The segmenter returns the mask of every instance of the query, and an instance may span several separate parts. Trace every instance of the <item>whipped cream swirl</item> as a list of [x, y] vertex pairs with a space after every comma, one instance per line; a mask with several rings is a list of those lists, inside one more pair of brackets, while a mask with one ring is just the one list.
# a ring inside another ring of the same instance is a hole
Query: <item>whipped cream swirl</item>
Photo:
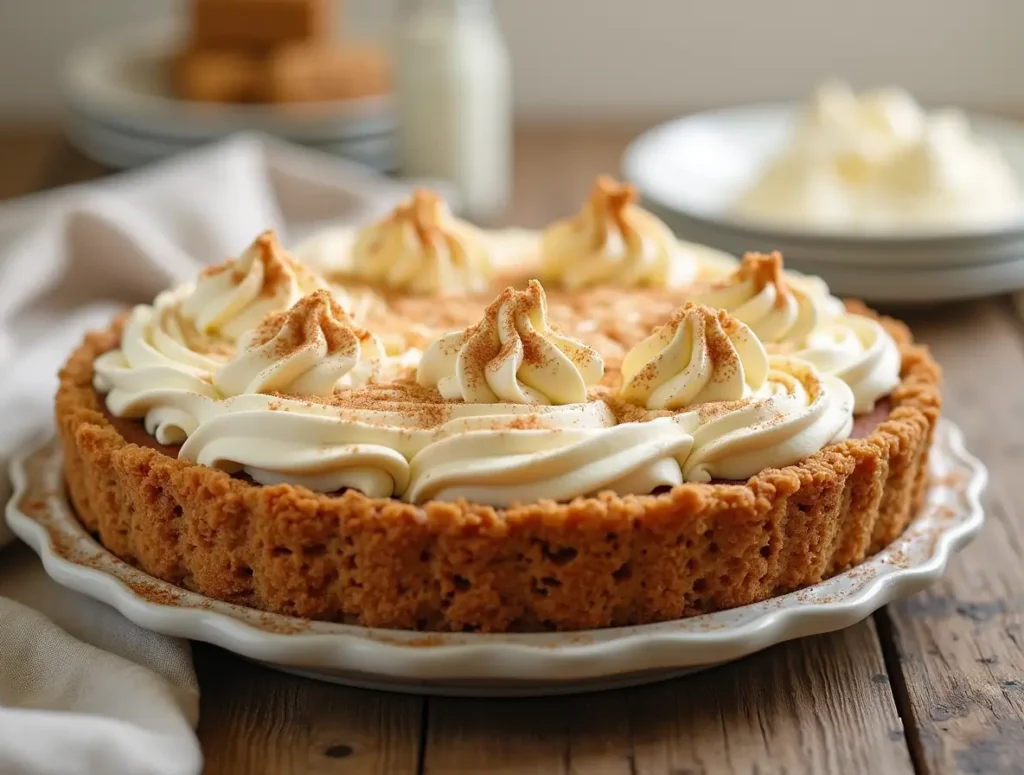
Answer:
[[668, 418], [615, 425], [615, 418], [602, 401], [585, 406], [561, 408], [576, 415], [573, 425], [554, 432], [543, 429], [543, 424], [530, 422], [512, 423], [506, 428], [486, 430], [459, 429], [426, 446], [410, 461], [410, 484], [402, 499], [411, 502], [466, 499], [499, 507], [542, 500], [562, 501], [607, 490], [620, 494], [649, 493], [658, 487], [679, 485], [683, 480], [678, 460], [685, 458], [693, 442], [685, 427]]
[[[745, 478], [767, 467], [791, 464], [850, 433], [854, 395], [838, 377], [818, 374], [812, 360], [873, 393], [886, 389], [894, 355], [867, 319], [837, 317], [835, 330], [820, 326], [806, 336], [805, 359], [769, 357], [750, 327], [725, 312], [689, 303], [626, 356], [615, 414], [589, 387], [601, 381], [604, 363], [593, 349], [556, 331], [548, 322], [544, 289], [534, 280], [523, 292], [508, 288], [489, 305], [480, 323], [432, 342], [419, 364], [415, 381], [394, 378], [385, 368], [393, 360], [409, 371], [417, 352], [389, 359], [379, 339], [358, 327], [333, 296], [277, 252], [267, 234], [243, 257], [201, 278], [197, 286], [178, 289], [132, 311], [119, 348], [95, 360], [95, 384], [115, 416], [145, 419], [147, 430], [162, 444], [181, 444], [179, 458], [250, 477], [262, 485], [287, 483], [326, 493], [354, 489], [373, 497], [397, 497], [411, 503], [464, 498], [499, 507], [548, 499], [563, 501], [604, 491], [641, 495], [690, 480]], [[294, 301], [251, 322], [257, 313], [297, 294]]]
[[417, 380], [422, 385], [434, 387], [447, 399], [461, 399], [469, 403], [571, 404], [586, 401], [588, 386], [598, 383], [603, 373], [603, 361], [595, 350], [576, 340], [559, 334], [548, 324], [545, 292], [540, 283], [534, 279], [523, 292], [508, 287], [488, 306], [481, 322], [465, 330], [443, 336], [428, 347], [419, 365]]
[[601, 285], [620, 287], [673, 287], [692, 280], [697, 270], [695, 262], [681, 250], [675, 237], [666, 225], [650, 213], [637, 206], [638, 195], [634, 186], [617, 184], [610, 177], [601, 177], [583, 208], [576, 216], [554, 223], [545, 230], [541, 239], [542, 274], [545, 280], [573, 290]]
[[918, 140], [897, 153], [872, 182], [871, 192], [876, 205], [864, 209], [878, 221], [901, 220], [947, 227], [950, 221], [990, 223], [1022, 215], [1021, 193], [1017, 177], [995, 147], [979, 141], [973, 136], [966, 117], [957, 111], [945, 110], [932, 117]]
[[[530, 488], [537, 498], [560, 497], [575, 483], [577, 489], [602, 480], [591, 475], [574, 479], [570, 471], [545, 470], [530, 464], [530, 457], [564, 458], [573, 454], [568, 440], [611, 429], [616, 420], [603, 402], [558, 407], [542, 407], [514, 404], [423, 404], [407, 401], [404, 392], [391, 386], [373, 386], [340, 396], [337, 404], [323, 404], [279, 396], [247, 394], [214, 405], [182, 447], [179, 457], [232, 473], [243, 472], [262, 484], [290, 483], [325, 493], [354, 488], [372, 497], [401, 497], [411, 502], [422, 502], [436, 486], [455, 487], [448, 465], [454, 452], [446, 442], [453, 438], [473, 438], [473, 453], [491, 461], [491, 468], [500, 467], [511, 439], [531, 452], [509, 460], [502, 484]], [[662, 458], [652, 451], [666, 443], [652, 431], [646, 452], [635, 449], [626, 467], [611, 466], [623, 488], [632, 482], [645, 486], [647, 481], [669, 484], [681, 482], [681, 474], [672, 454], [680, 448], [670, 445]], [[587, 454], [617, 455], [618, 450], [591, 439]], [[463, 482], [479, 481], [480, 469], [465, 470]], [[583, 450], [577, 449], [575, 459], [578, 463]]]
[[399, 205], [387, 218], [366, 228], [357, 235], [351, 254], [351, 273], [365, 280], [398, 291], [419, 294], [456, 295], [482, 291], [486, 287], [491, 274], [491, 264], [486, 239], [481, 231], [452, 215], [446, 204], [433, 192], [417, 189], [409, 201]]
[[902, 358], [897, 344], [879, 323], [867, 317], [847, 313], [841, 301], [830, 294], [826, 285], [818, 278], [783, 271], [781, 255], [774, 253], [769, 255], [748, 254], [733, 276], [697, 296], [699, 302], [727, 310], [732, 315], [748, 324], [770, 353], [787, 354], [808, 361], [823, 373], [836, 375], [852, 388], [856, 400], [855, 413], [871, 411], [878, 399], [888, 394], [898, 384]]
[[776, 252], [771, 254], [749, 253], [731, 276], [696, 296], [694, 301], [711, 307], [727, 310], [733, 317], [746, 324], [763, 343], [796, 340], [808, 335], [828, 313], [818, 295], [806, 291], [801, 285], [788, 282], [783, 273], [782, 255]]
[[828, 84], [820, 90], [780, 154], [769, 161], [749, 190], [734, 205], [738, 213], [766, 222], [855, 230], [873, 229], [886, 232], [907, 228], [954, 228], [1005, 221], [1022, 214], [1021, 188], [1011, 167], [996, 147], [973, 133], [964, 115], [954, 109], [927, 113], [902, 89], [881, 89], [857, 94], [844, 84]]
[[195, 429], [181, 447], [179, 458], [233, 473], [242, 471], [264, 486], [287, 483], [322, 492], [333, 492], [348, 488], [356, 489], [371, 497], [390, 497], [405, 491], [409, 475], [408, 461], [396, 443], [399, 430], [361, 421], [373, 417], [342, 419], [327, 411], [319, 411], [287, 399], [278, 399], [272, 406], [262, 397], [245, 395], [224, 406]]
[[202, 336], [177, 314], [182, 293], [173, 291], [160, 294], [152, 305], [138, 305], [132, 311], [122, 332], [120, 347], [98, 357], [94, 364], [94, 387], [105, 394], [107, 407], [115, 417], [144, 418], [147, 431], [163, 444], [180, 443], [199, 423], [198, 415], [203, 404], [220, 396], [212, 383], [212, 373], [228, 354], [218, 343]]
[[803, 342], [801, 348], [793, 353], [793, 357], [809, 362], [824, 374], [834, 375], [851, 387], [855, 399], [854, 412], [858, 414], [870, 412], [879, 399], [889, 394], [899, 384], [902, 360], [898, 345], [877, 321], [860, 315], [848, 314], [836, 318], [815, 330]]
[[764, 348], [749, 327], [723, 312], [689, 302], [677, 310], [672, 319], [634, 347], [624, 358], [621, 368], [623, 382], [618, 394], [625, 400], [652, 409], [676, 409], [705, 402], [738, 401], [763, 386], [768, 369], [768, 360]]
[[326, 287], [322, 281], [285, 252], [271, 230], [260, 235], [240, 257], [206, 269], [200, 274], [194, 289], [181, 305], [181, 315], [192, 322], [199, 331], [234, 342], [257, 327], [266, 316], [288, 309], [307, 293]]
[[274, 392], [303, 396], [330, 396], [341, 385], [353, 386], [366, 383], [374, 368], [384, 357], [384, 348], [379, 339], [369, 332], [357, 327], [327, 291], [320, 290], [302, 298], [287, 312], [271, 316], [244, 340], [238, 354], [215, 374], [214, 383], [225, 396]]
[[676, 420], [693, 434], [693, 448], [681, 465], [686, 481], [704, 482], [713, 479], [744, 480], [767, 468], [778, 468], [796, 463], [829, 445], [846, 439], [852, 430], [853, 395], [849, 387], [836, 377], [819, 374], [808, 362], [773, 355], [765, 387], [754, 397], [741, 402], [706, 405], [700, 409], [676, 416]]

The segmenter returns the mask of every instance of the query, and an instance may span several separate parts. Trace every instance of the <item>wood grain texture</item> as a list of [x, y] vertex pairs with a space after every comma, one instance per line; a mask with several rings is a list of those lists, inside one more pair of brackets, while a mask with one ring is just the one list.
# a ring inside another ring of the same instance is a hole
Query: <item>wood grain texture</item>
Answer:
[[630, 140], [643, 128], [638, 125], [594, 127], [582, 132], [578, 127], [540, 126], [519, 128], [515, 135], [513, 194], [508, 214], [503, 219], [504, 224], [531, 228], [541, 228], [555, 219], [572, 215], [580, 209], [598, 174], [620, 175], [622, 153]]
[[46, 186], [45, 181], [56, 150], [63, 142], [59, 133], [51, 129], [33, 130], [5, 131], [0, 138], [0, 201], [34, 192]]
[[347, 773], [374, 775], [411, 775], [417, 773], [424, 699], [417, 697], [358, 690], [290, 676], [241, 659], [215, 647], [195, 643], [193, 652], [201, 689], [199, 735], [206, 762], [206, 772], [221, 775], [271, 775]]
[[609, 773], [664, 774], [826, 772], [909, 773], [914, 771], [873, 625], [868, 621], [840, 633], [788, 643], [739, 662], [677, 680], [634, 689], [576, 697], [514, 701], [430, 700], [427, 744], [424, 759], [426, 773]]
[[630, 690], [568, 697], [509, 700], [488, 700], [431, 698], [428, 707], [428, 727], [423, 772], [432, 775], [456, 772], [472, 775], [479, 773], [498, 773], [505, 775], [524, 773], [570, 773], [610, 775], [629, 775], [631, 768], [630, 730], [626, 710]]
[[927, 773], [1024, 773], [1024, 561], [1024, 499], [1017, 489], [1024, 479], [1024, 342], [1021, 324], [1005, 299], [953, 306], [911, 316], [915, 334], [932, 347], [944, 370], [945, 413], [963, 428], [969, 449], [985, 461], [992, 475], [985, 499], [988, 521], [980, 537], [953, 562], [948, 576], [927, 591], [887, 608], [894, 658], [902, 675], [901, 700], [915, 728], [911, 740], [920, 770]]
[[54, 143], [46, 164], [41, 171], [41, 188], [48, 188], [82, 183], [108, 175], [115, 171], [86, 157], [74, 148], [65, 138], [59, 136]]
[[742, 661], [674, 683], [649, 687], [635, 692], [629, 701], [637, 773], [644, 775], [668, 772], [680, 775], [727, 772], [748, 773], [908, 773], [913, 771], [873, 624], [869, 621], [840, 632], [785, 644]]

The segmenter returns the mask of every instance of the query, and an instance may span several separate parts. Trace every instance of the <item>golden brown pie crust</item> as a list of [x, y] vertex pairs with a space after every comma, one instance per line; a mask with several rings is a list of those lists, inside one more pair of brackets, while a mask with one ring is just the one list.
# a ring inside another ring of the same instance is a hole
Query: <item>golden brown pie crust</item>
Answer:
[[[810, 585], [859, 563], [901, 534], [921, 503], [925, 487], [926, 461], [940, 407], [939, 370], [926, 348], [914, 345], [905, 325], [881, 319], [902, 350], [902, 382], [891, 394], [889, 415], [871, 434], [828, 447], [796, 465], [765, 471], [742, 484], [684, 484], [663, 495], [580, 497], [569, 503], [542, 502], [501, 509], [463, 502], [431, 502], [421, 506], [349, 492], [327, 496], [289, 485], [261, 486], [127, 442], [104, 415], [101, 399], [92, 387], [93, 360], [118, 344], [120, 327], [89, 335], [62, 370], [56, 406], [70, 496], [81, 520], [113, 553], [154, 576], [215, 598], [283, 614], [387, 628], [490, 631], [592, 628], [669, 620], [747, 604]], [[853, 302], [852, 310], [872, 314]]]

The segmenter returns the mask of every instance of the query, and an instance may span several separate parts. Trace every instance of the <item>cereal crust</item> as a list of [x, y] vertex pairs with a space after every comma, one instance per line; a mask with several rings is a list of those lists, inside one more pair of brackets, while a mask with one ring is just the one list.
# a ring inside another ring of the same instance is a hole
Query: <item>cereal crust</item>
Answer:
[[[56, 408], [70, 495], [80, 519], [111, 552], [156, 577], [215, 598], [287, 615], [388, 628], [467, 631], [574, 630], [669, 620], [752, 603], [812, 584], [858, 564], [901, 534], [924, 499], [927, 456], [940, 409], [939, 370], [926, 348], [914, 345], [905, 325], [881, 319], [902, 350], [902, 381], [890, 397], [890, 416], [866, 437], [832, 445], [796, 465], [764, 471], [743, 484], [684, 484], [663, 495], [578, 498], [568, 503], [540, 502], [500, 509], [465, 502], [412, 505], [353, 492], [330, 496], [287, 485], [261, 486], [127, 442], [106, 417], [92, 383], [94, 358], [117, 345], [121, 326], [89, 335], [62, 370]], [[850, 302], [852, 310], [871, 315], [863, 306]]]

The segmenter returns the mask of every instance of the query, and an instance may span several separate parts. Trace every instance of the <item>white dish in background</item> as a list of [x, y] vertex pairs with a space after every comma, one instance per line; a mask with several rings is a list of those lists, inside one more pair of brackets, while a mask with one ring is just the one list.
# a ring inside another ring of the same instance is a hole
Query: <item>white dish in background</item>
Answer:
[[[258, 131], [362, 161], [371, 158], [388, 159], [388, 168], [393, 167], [395, 115], [391, 96], [283, 105], [223, 104], [191, 102], [175, 97], [166, 69], [182, 35], [173, 25], [163, 24], [100, 40], [72, 52], [65, 66], [65, 95], [71, 116], [72, 139], [88, 155], [97, 150], [97, 160], [117, 166], [130, 166], [213, 141], [238, 131]], [[362, 158], [348, 154], [362, 152]]]
[[[947, 301], [986, 296], [1024, 288], [1024, 217], [997, 225], [942, 231], [833, 231], [811, 227], [797, 229], [789, 225], [773, 227], [736, 217], [731, 206], [768, 160], [786, 141], [800, 108], [795, 105], [753, 105], [699, 114], [657, 126], [636, 139], [627, 150], [622, 163], [625, 177], [636, 184], [650, 207], [682, 237], [739, 255], [750, 250], [780, 250], [792, 268], [820, 275], [836, 293], [891, 303]], [[1018, 176], [1024, 182], [1024, 124], [985, 116], [967, 115], [976, 136], [996, 146]]]
[[[129, 169], [158, 161], [198, 147], [204, 143], [182, 142], [174, 138], [156, 137], [128, 132], [97, 122], [82, 114], [69, 110], [65, 117], [64, 128], [71, 143], [85, 155], [107, 166], [119, 169]], [[396, 165], [394, 139], [388, 135], [370, 135], [320, 143], [304, 143], [307, 147], [363, 164], [380, 172], [394, 172]]]
[[[644, 196], [669, 210], [712, 223], [757, 234], [778, 236], [788, 239], [820, 239], [869, 246], [880, 240], [897, 244], [983, 238], [1024, 238], [1024, 207], [1016, 218], [997, 224], [945, 229], [912, 228], [839, 230], [812, 225], [798, 227], [791, 224], [776, 226], [762, 219], [750, 220], [734, 213], [733, 204], [786, 142], [799, 116], [800, 106], [788, 104], [749, 105], [702, 113], [668, 122], [645, 132], [628, 147], [622, 164], [627, 178], [637, 184]], [[1024, 182], [1024, 123], [987, 116], [967, 113], [969, 124], [979, 140], [995, 145], [1019, 179]]]
[[688, 238], [737, 255], [753, 250], [759, 251], [780, 250], [784, 256], [787, 266], [823, 278], [835, 294], [890, 304], [922, 304], [953, 301], [997, 295], [1024, 288], [1024, 243], [1005, 243], [986, 253], [952, 254], [939, 248], [916, 255], [931, 256], [931, 261], [902, 261], [904, 255], [885, 246], [846, 248], [788, 241], [772, 236], [754, 236], [734, 230], [721, 229], [668, 212], [651, 202], [650, 209], [661, 217], [678, 233]]
[[121, 561], [99, 546], [77, 521], [64, 493], [60, 445], [53, 441], [15, 461], [11, 470], [15, 491], [7, 507], [7, 524], [40, 555], [47, 573], [59, 583], [111, 605], [137, 624], [162, 633], [209, 642], [276, 668], [328, 681], [398, 691], [475, 696], [549, 695], [619, 687], [655, 681], [733, 660], [790, 639], [852, 626], [891, 601], [917, 592], [942, 576], [950, 557], [980, 531], [984, 518], [979, 497], [987, 478], [984, 466], [965, 451], [959, 429], [944, 419], [939, 426], [930, 465], [931, 483], [926, 504], [907, 531], [887, 549], [852, 570], [804, 590], [745, 607], [672, 622], [571, 633], [496, 634], [428, 633], [373, 629], [285, 617], [209, 599], [155, 579]]

